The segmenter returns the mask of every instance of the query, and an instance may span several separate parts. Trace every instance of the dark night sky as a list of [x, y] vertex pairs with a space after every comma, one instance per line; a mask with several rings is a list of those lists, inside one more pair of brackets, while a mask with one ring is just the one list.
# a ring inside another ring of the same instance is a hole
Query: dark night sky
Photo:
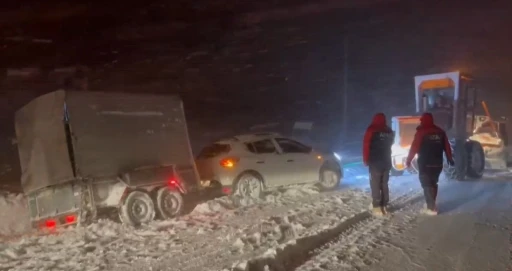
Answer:
[[[483, 97], [488, 103], [493, 114], [511, 117], [512, 85], [512, 1], [412, 0], [379, 0], [371, 5], [357, 8], [362, 2], [358, 0], [299, 1], [295, 0], [241, 1], [192, 1], [74, 1], [47, 0], [41, 3], [24, 0], [22, 9], [2, 6], [0, 12], [0, 117], [3, 127], [0, 131], [0, 163], [13, 165], [12, 176], [3, 177], [17, 181], [19, 177], [17, 150], [6, 138], [13, 135], [12, 113], [19, 107], [38, 95], [55, 90], [58, 80], [47, 73], [55, 68], [77, 65], [88, 66], [90, 90], [108, 91], [179, 93], [184, 99], [193, 148], [197, 150], [214, 139], [247, 130], [252, 125], [273, 122], [282, 124], [277, 128], [287, 133], [295, 120], [314, 120], [313, 140], [328, 147], [336, 147], [350, 142], [361, 143], [361, 134], [376, 111], [384, 111], [388, 116], [414, 114], [413, 76], [420, 74], [444, 72], [456, 69], [473, 74], [480, 83]], [[348, 41], [348, 70], [350, 102], [349, 115], [351, 134], [347, 139], [341, 136], [344, 47], [344, 36]], [[5, 76], [9, 68], [36, 67], [43, 71], [41, 76], [22, 80]], [[31, 43], [31, 37], [53, 40], [50, 44]], [[27, 37], [25, 41], [11, 41], [9, 37]], [[19, 1], [8, 1], [13, 6]]]
[[[0, 52], [2, 68], [30, 66], [49, 68], [73, 64], [87, 65], [91, 70], [91, 88], [95, 90], [177, 92], [184, 97], [190, 122], [199, 122], [198, 126], [219, 128], [227, 123], [258, 123], [281, 119], [309, 119], [329, 126], [329, 133], [338, 134], [339, 130], [343, 67], [343, 47], [344, 27], [349, 27], [349, 81], [351, 93], [351, 119], [355, 122], [354, 130], [359, 133], [376, 109], [392, 115], [412, 114], [413, 96], [412, 77], [418, 74], [442, 72], [458, 69], [474, 74], [479, 80], [493, 111], [498, 114], [510, 115], [507, 101], [511, 99], [512, 22], [510, 1], [493, 1], [492, 5], [474, 1], [425, 1], [419, 0], [379, 1], [363, 8], [353, 8], [355, 2], [361, 5], [362, 1], [315, 1], [316, 6], [307, 1], [194, 1], [171, 1], [159, 0], [151, 3], [136, 1], [92, 1], [58, 5], [52, 9], [52, 0], [14, 13], [2, 13], [2, 37], [25, 35], [51, 39], [55, 42], [47, 46], [15, 43], [6, 43]], [[24, 100], [40, 91], [32, 90], [38, 86], [4, 82], [4, 89], [31, 89], [30, 95], [9, 94], [7, 99]], [[52, 86], [40, 89], [49, 92]]]

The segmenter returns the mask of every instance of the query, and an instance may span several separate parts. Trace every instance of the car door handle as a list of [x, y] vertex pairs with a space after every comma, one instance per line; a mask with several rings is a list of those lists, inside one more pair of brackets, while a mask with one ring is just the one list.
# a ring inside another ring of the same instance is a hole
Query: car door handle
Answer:
[[255, 163], [262, 164], [265, 162], [263, 161], [258, 161]]
[[290, 159], [291, 160], [287, 160], [287, 162], [294, 162], [294, 160]]

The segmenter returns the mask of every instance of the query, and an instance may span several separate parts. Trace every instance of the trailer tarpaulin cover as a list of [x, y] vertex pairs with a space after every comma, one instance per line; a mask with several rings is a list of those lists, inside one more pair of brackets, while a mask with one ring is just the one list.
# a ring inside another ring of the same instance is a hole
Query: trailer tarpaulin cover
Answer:
[[83, 92], [67, 92], [66, 102], [73, 139], [74, 158], [77, 174], [84, 177], [91, 177], [114, 176], [139, 167], [174, 164], [178, 166], [191, 166], [194, 162], [190, 147], [186, 122], [181, 99], [176, 96], [145, 95], [117, 93]]
[[25, 193], [29, 193], [44, 187], [64, 183], [74, 178], [73, 171], [69, 158], [64, 121], [64, 103], [65, 95], [64, 91], [55, 91], [39, 97], [34, 100], [16, 112], [15, 119], [15, 126], [21, 170], [21, 184]]

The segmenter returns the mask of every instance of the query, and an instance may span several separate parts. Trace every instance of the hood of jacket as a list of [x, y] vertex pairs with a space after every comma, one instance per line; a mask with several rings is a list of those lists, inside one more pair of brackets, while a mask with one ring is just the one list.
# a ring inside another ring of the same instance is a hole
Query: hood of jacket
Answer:
[[377, 127], [386, 127], [387, 125], [386, 118], [385, 114], [382, 113], [378, 113], [374, 115], [371, 125]]
[[423, 113], [420, 119], [421, 124], [419, 125], [422, 127], [427, 128], [435, 126], [434, 123], [434, 119], [432, 114], [430, 113]]

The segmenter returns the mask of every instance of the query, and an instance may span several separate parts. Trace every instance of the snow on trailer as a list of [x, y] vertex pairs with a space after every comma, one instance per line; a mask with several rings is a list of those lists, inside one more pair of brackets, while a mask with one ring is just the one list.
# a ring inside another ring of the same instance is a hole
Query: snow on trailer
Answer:
[[134, 225], [153, 220], [156, 213], [165, 219], [179, 214], [183, 207], [183, 194], [195, 191], [199, 182], [191, 150], [182, 102], [179, 97], [171, 96], [90, 92], [68, 92], [61, 90], [43, 95], [30, 102], [16, 113], [15, 122], [22, 177], [22, 187], [27, 197], [32, 226], [51, 228], [95, 219], [99, 210], [117, 207], [122, 221]]

